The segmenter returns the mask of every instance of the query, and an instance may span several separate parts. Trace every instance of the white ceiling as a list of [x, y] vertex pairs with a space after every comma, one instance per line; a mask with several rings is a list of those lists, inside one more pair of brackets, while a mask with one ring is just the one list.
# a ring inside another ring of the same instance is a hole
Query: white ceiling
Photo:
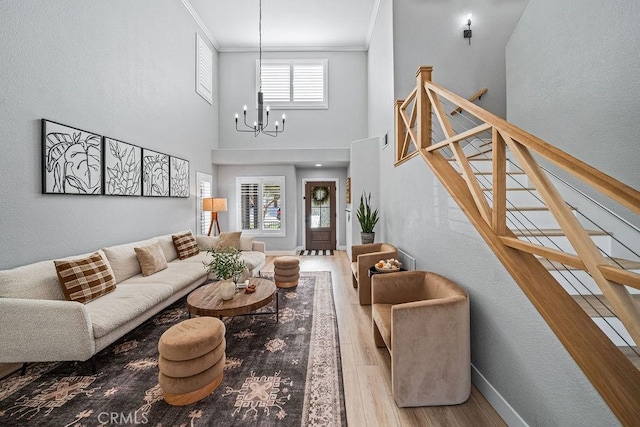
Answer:
[[[262, 45], [264, 50], [367, 50], [369, 42], [371, 30], [380, 0], [262, 0]], [[257, 50], [259, 37], [258, 28], [259, 0], [182, 0], [187, 7], [191, 5], [210, 33], [214, 46], [220, 51], [232, 51]]]

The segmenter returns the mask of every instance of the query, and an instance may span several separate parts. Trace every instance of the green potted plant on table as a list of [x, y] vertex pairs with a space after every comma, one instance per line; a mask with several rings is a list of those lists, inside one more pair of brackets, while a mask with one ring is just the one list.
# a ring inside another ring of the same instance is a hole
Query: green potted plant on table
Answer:
[[236, 291], [236, 283], [243, 273], [245, 269], [245, 265], [244, 261], [240, 260], [240, 251], [234, 248], [227, 248], [219, 250], [211, 248], [206, 252], [212, 255], [210, 262], [202, 261], [208, 272], [214, 274], [218, 280], [221, 280], [220, 285], [220, 295], [222, 299], [227, 300], [232, 299]]
[[378, 213], [378, 209], [372, 210], [370, 201], [371, 197], [371, 193], [367, 194], [364, 190], [360, 200], [359, 208], [356, 212], [356, 215], [361, 227], [361, 240], [363, 244], [368, 243], [373, 243], [375, 238], [374, 228], [379, 219]]

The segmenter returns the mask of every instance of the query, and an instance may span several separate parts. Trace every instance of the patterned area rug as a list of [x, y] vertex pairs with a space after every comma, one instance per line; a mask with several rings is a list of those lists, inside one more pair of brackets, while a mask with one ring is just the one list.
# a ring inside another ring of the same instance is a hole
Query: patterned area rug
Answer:
[[299, 252], [299, 256], [333, 256], [334, 254], [334, 250], [302, 250]]
[[[338, 335], [332, 291], [330, 272], [303, 272], [298, 287], [279, 290], [279, 323], [274, 315], [242, 316], [225, 319], [227, 345], [223, 383], [207, 398], [182, 408], [165, 404], [157, 381], [158, 361], [157, 343], [161, 334], [171, 326], [188, 318], [185, 299], [180, 300], [101, 352], [96, 357], [98, 372], [92, 375], [89, 362], [41, 363], [30, 365], [25, 376], [14, 374], [0, 382], [0, 426], [76, 426], [137, 425], [164, 426], [346, 426], [346, 420]], [[274, 303], [258, 311], [273, 311]]]

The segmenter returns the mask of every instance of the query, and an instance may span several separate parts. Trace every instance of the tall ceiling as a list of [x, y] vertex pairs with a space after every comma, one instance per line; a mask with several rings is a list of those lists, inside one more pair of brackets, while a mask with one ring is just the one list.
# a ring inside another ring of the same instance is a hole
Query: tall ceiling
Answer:
[[[262, 45], [264, 50], [367, 50], [371, 31], [380, 0], [262, 0]], [[258, 44], [259, 0], [188, 0], [210, 33], [216, 48], [220, 51], [232, 51], [257, 50]]]

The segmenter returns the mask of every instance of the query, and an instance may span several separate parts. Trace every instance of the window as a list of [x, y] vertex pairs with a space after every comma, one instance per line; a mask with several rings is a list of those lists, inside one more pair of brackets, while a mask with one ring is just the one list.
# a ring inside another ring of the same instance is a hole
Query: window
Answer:
[[266, 235], [272, 235], [285, 236], [284, 209], [284, 177], [237, 177], [237, 192], [239, 219], [239, 228], [244, 232]]
[[208, 233], [211, 222], [211, 212], [205, 211], [202, 210], [202, 200], [205, 198], [212, 197], [211, 187], [212, 189], [212, 176], [201, 172], [196, 172], [196, 179], [198, 184], [197, 193], [197, 221], [198, 229], [197, 234], [203, 235]]
[[[274, 109], [328, 109], [327, 84], [327, 72], [328, 60], [262, 60], [262, 90], [264, 98], [264, 103]], [[259, 76], [259, 61], [256, 61], [256, 77]], [[256, 86], [259, 87], [259, 81], [257, 77]]]

